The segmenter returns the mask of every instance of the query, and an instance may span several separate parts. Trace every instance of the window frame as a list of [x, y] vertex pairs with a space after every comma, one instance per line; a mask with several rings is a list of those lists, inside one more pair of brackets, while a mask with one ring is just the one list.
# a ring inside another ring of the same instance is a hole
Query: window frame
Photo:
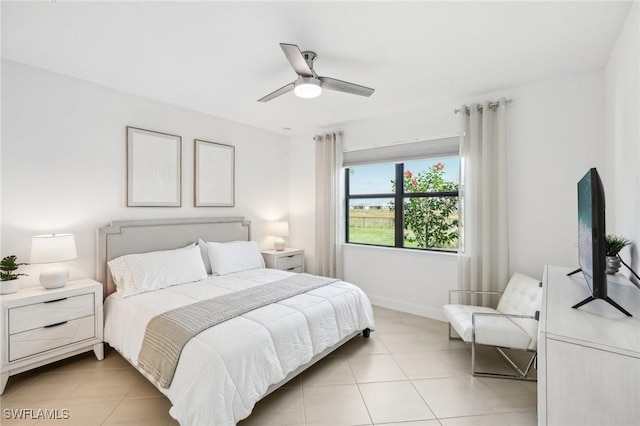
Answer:
[[[459, 201], [459, 191], [427, 192], [405, 192], [404, 185], [405, 161], [397, 162], [381, 162], [375, 164], [391, 164], [395, 163], [395, 182], [402, 182], [402, 185], [396, 185], [396, 191], [388, 193], [358, 194], [350, 194], [350, 170], [353, 166], [344, 168], [345, 194], [345, 243], [367, 246], [378, 247], [407, 249], [434, 252], [455, 253], [459, 252], [438, 248], [408, 247], [404, 246], [404, 208], [394, 208], [394, 246], [349, 241], [349, 221], [350, 201], [356, 199], [383, 198], [388, 198], [394, 201], [395, 206], [404, 206], [404, 199], [410, 198], [457, 197]], [[445, 154], [446, 157], [452, 157]], [[416, 161], [414, 160], [405, 160], [408, 161]]]

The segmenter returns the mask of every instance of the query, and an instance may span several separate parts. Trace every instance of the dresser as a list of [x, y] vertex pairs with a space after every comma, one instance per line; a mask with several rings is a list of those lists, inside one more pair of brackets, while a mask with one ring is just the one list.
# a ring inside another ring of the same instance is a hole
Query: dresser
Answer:
[[538, 335], [538, 425], [636, 425], [640, 420], [640, 290], [619, 273], [608, 278], [608, 296], [634, 316], [629, 318], [603, 300], [595, 300], [577, 309], [571, 307], [589, 296], [590, 292], [582, 273], [566, 276], [571, 268], [547, 266], [544, 273], [543, 296]]
[[282, 251], [270, 250], [266, 250], [262, 251], [263, 259], [264, 257], [266, 267], [269, 268], [283, 270], [300, 273], [304, 272], [304, 249], [286, 248]]
[[103, 344], [103, 317], [102, 304], [103, 285], [88, 278], [69, 282], [61, 288], [47, 290], [40, 286], [22, 289], [16, 293], [0, 296], [2, 341], [1, 358], [1, 393], [3, 393], [9, 376], [87, 351], [93, 350], [99, 360], [104, 359]]

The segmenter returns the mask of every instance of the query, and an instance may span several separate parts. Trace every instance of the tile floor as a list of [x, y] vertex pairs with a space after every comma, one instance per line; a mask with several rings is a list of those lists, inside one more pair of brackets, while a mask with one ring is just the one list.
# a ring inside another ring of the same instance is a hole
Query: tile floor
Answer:
[[[466, 343], [448, 340], [446, 323], [386, 309], [375, 307], [376, 329], [369, 339], [357, 337], [298, 377], [257, 404], [251, 416], [238, 426], [305, 425], [388, 425], [418, 426], [455, 425], [536, 425], [536, 383], [486, 378], [474, 378], [469, 375], [470, 350]], [[116, 352], [108, 349], [104, 361], [98, 362], [91, 352], [10, 378], [4, 394], [0, 399], [2, 425], [149, 425], [178, 425], [168, 414], [170, 403]], [[10, 420], [5, 417], [6, 410], [14, 408], [69, 410], [69, 420]], [[503, 368], [502, 361], [492, 352], [481, 352], [479, 367]]]

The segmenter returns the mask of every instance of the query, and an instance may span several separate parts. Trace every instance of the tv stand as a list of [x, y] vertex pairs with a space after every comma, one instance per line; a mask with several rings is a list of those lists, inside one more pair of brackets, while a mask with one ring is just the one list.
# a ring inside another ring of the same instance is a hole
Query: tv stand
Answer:
[[[632, 315], [627, 311], [610, 298], [608, 296], [604, 298], [599, 298], [602, 300], [607, 302], [627, 316], [631, 317]], [[592, 297], [594, 296], [590, 296], [585, 299], [572, 307], [574, 309], [576, 309], [588, 303], [597, 299], [598, 298]]]
[[[582, 306], [594, 300], [599, 299], [604, 300], [627, 316], [631, 317], [632, 315], [613, 300], [607, 296], [603, 298], [598, 298], [590, 296], [571, 307], [574, 309], [577, 309]], [[571, 276], [583, 270], [579, 268], [566, 274], [567, 276]]]
[[568, 273], [567, 272], [567, 276], [571, 276], [577, 273], [582, 271], [582, 269], [580, 268], [577, 269], [572, 271]]

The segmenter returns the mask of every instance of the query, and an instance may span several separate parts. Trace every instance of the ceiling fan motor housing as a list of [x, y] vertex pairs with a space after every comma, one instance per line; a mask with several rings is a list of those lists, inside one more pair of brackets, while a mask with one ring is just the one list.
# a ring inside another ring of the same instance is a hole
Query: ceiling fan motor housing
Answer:
[[311, 51], [305, 51], [301, 52], [303, 57], [307, 63], [309, 67], [313, 70], [313, 64], [316, 59], [317, 59], [317, 55], [315, 52]]

